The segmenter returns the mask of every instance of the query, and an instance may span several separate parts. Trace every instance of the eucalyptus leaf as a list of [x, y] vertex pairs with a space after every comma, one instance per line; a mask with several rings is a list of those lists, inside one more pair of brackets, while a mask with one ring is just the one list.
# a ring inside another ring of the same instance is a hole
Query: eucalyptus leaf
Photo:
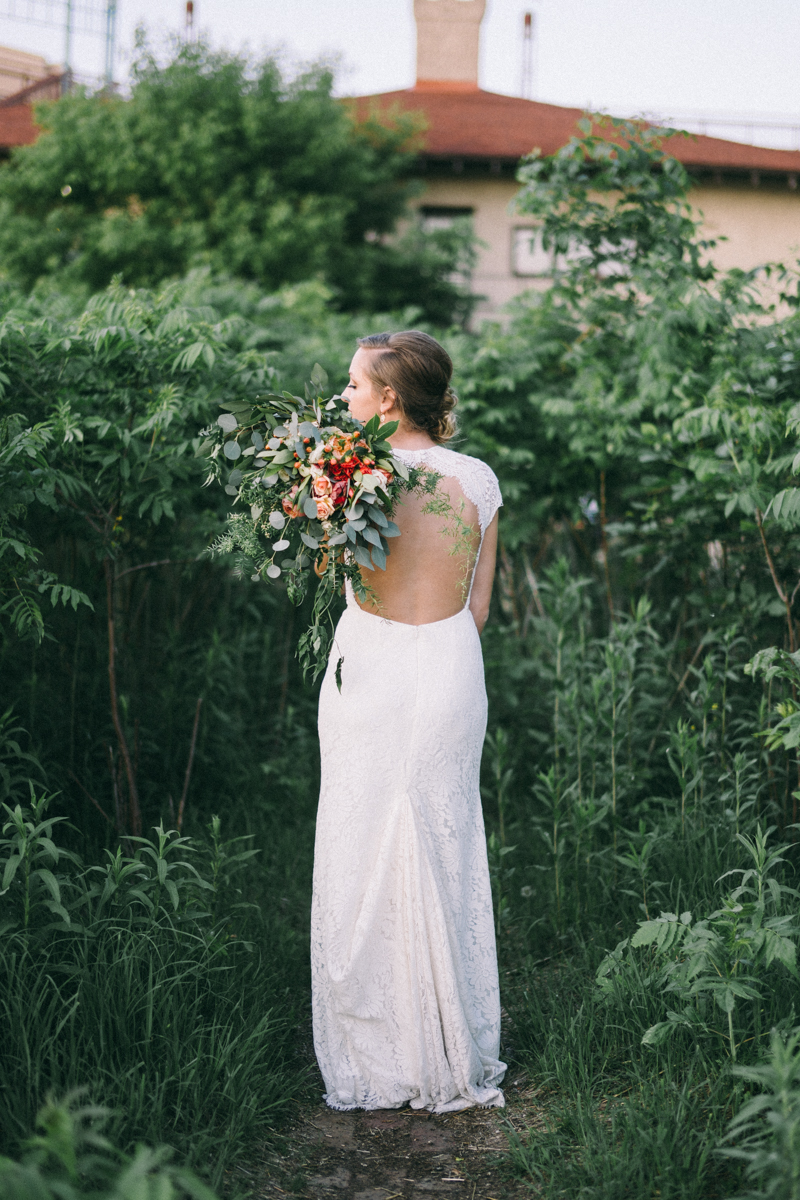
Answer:
[[272, 550], [277, 553], [285, 550], [289, 548], [290, 544], [289, 540], [282, 538], [279, 541], [272, 543]]
[[315, 363], [310, 376], [312, 385], [320, 392], [326, 389], [328, 382], [328, 374], [319, 363]]
[[347, 532], [340, 532], [330, 537], [328, 541], [328, 546], [335, 546], [343, 544], [347, 541]]
[[368, 569], [373, 570], [373, 565], [369, 553], [365, 547], [359, 544], [356, 544], [353, 551], [354, 556], [359, 565]]
[[388, 525], [388, 521], [381, 508], [376, 504], [370, 512], [370, 517], [374, 524], [378, 525], [382, 529]]
[[228, 483], [236, 487], [242, 483], [244, 477], [242, 471], [237, 468], [231, 471], [228, 478]]
[[270, 525], [274, 528], [279, 530], [284, 528], [286, 522], [286, 518], [283, 513], [274, 510], [269, 516], [268, 520]]
[[233, 433], [237, 428], [239, 423], [234, 415], [229, 413], [222, 413], [217, 419], [218, 426], [226, 433]]
[[378, 546], [373, 546], [371, 553], [372, 559], [376, 566], [383, 570], [386, 568], [386, 555], [382, 547]]
[[263, 486], [268, 487], [266, 488], [273, 487], [277, 483], [279, 478], [278, 474], [273, 473], [263, 477], [262, 482]]
[[272, 563], [267, 567], [266, 572], [269, 578], [274, 579], [278, 578], [281, 574], [281, 568], [276, 564]]
[[238, 496], [238, 487], [228, 484], [224, 489], [225, 493], [231, 496]]
[[375, 546], [380, 547], [381, 543], [380, 534], [373, 528], [368, 526], [363, 529], [362, 535], [365, 540]]
[[358, 532], [360, 532], [365, 529], [367, 522], [366, 518], [362, 518], [348, 522], [349, 527]]
[[319, 543], [316, 539], [301, 531], [300, 535], [301, 539], [306, 546], [313, 550], [319, 550]]
[[316, 501], [312, 496], [307, 496], [303, 504], [303, 510], [306, 516], [313, 519], [317, 517], [317, 505]]
[[265, 445], [263, 437], [258, 431], [254, 431], [251, 436], [251, 440], [257, 452], [263, 451]]
[[400, 530], [396, 523], [390, 520], [387, 520], [386, 528], [382, 530], [383, 536], [387, 538], [400, 536]]
[[231, 460], [236, 460], [241, 456], [242, 452], [241, 447], [237, 441], [229, 441], [224, 444], [223, 452], [226, 457]]

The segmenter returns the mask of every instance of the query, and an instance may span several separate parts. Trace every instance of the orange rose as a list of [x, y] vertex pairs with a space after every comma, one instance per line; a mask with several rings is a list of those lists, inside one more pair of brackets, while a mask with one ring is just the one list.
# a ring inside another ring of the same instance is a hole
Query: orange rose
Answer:
[[317, 518], [320, 520], [326, 520], [334, 513], [334, 504], [330, 498], [325, 497], [321, 499], [317, 499]]
[[330, 480], [323, 476], [321, 476], [314, 479], [312, 486], [312, 492], [315, 497], [320, 498], [324, 498], [330, 495], [331, 491], [331, 484]]

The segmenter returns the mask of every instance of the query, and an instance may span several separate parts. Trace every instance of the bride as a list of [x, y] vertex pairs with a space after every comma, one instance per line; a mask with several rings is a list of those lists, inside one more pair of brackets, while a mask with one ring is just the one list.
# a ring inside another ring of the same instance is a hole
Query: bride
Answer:
[[486, 724], [486, 697], [479, 634], [488, 616], [495, 561], [500, 493], [494, 473], [482, 462], [443, 447], [453, 431], [452, 361], [437, 341], [420, 331], [360, 338], [344, 394], [356, 419], [400, 422], [391, 440], [394, 455], [408, 465], [425, 466], [442, 477], [434, 497], [409, 492], [394, 512], [402, 536], [393, 540], [386, 571], [363, 572], [372, 595], [362, 608], [350, 588], [320, 695], [321, 792], [317, 825], [312, 912], [312, 961], [314, 1044], [330, 1107], [341, 1110], [410, 1107], [446, 1113], [475, 1105], [502, 1106], [505, 1065], [499, 1061], [500, 1006], [491, 896], [479, 788], [479, 769]]

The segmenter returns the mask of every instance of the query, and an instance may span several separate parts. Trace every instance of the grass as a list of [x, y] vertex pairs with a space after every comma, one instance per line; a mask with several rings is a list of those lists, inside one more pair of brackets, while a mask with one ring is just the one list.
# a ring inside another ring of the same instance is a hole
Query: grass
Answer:
[[86, 1087], [93, 1102], [109, 1110], [108, 1135], [121, 1151], [132, 1152], [137, 1142], [170, 1144], [179, 1159], [218, 1186], [226, 1169], [258, 1133], [276, 1124], [300, 1087], [304, 1070], [294, 1053], [296, 1016], [291, 984], [258, 909], [242, 900], [238, 880], [249, 868], [247, 839], [222, 840], [219, 822], [213, 822], [207, 844], [158, 830], [156, 837], [89, 867], [57, 846], [58, 819], [47, 816], [49, 797], [34, 797], [29, 807], [8, 808], [5, 830], [6, 927], [0, 949], [0, 1128], [6, 1153], [18, 1153], [47, 1094], [61, 1095]]

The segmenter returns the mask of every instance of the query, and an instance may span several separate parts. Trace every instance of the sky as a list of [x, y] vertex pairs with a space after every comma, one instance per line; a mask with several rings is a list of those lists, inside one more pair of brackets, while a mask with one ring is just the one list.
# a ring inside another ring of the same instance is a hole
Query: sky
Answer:
[[[488, 0], [482, 31], [480, 83], [487, 90], [520, 95], [522, 56], [521, 30], [524, 10], [533, 11], [536, 31], [534, 99], [627, 115], [650, 113], [669, 116], [697, 111], [796, 118], [800, 126], [800, 0], [599, 0]], [[365, 94], [410, 86], [414, 80], [413, 0], [195, 0], [196, 26], [216, 46], [258, 54], [278, 51], [290, 66], [324, 57], [339, 61], [337, 90], [342, 94]], [[156, 46], [184, 27], [185, 0], [119, 0], [117, 78], [124, 81], [137, 24], [144, 24]], [[63, 34], [57, 30], [9, 19], [9, 11], [57, 11], [63, 0], [0, 0], [0, 43], [40, 53], [57, 62], [63, 60]], [[89, 75], [102, 73], [102, 40], [78, 35], [74, 39], [76, 69]], [[76, 0], [78, 4], [102, 6], [105, 0]]]

